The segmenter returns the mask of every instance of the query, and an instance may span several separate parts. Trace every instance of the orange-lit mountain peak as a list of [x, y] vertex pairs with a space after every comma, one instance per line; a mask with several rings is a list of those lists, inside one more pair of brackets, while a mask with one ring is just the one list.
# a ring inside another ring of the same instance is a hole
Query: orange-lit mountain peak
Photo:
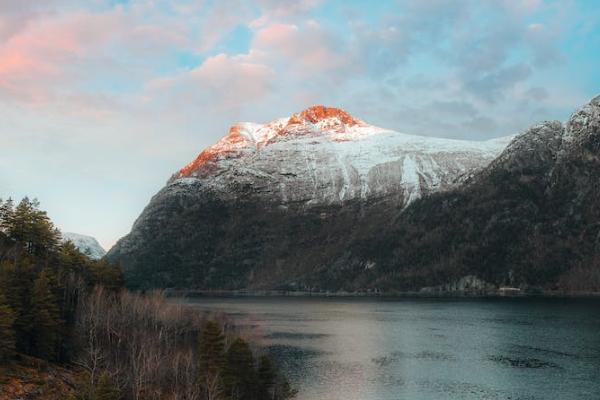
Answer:
[[204, 173], [210, 172], [216, 168], [215, 164], [220, 159], [237, 156], [240, 150], [253, 145], [251, 140], [248, 138], [244, 123], [239, 123], [230, 127], [227, 135], [214, 145], [207, 148], [198, 155], [196, 159], [184, 167], [179, 172], [179, 176], [189, 176], [193, 174], [200, 175]]
[[248, 137], [244, 134], [245, 128], [243, 123], [238, 123], [231, 126], [226, 137], [227, 142], [233, 144], [237, 144], [246, 143], [249, 141]]
[[344, 110], [339, 108], [329, 107], [321, 105], [314, 105], [297, 114], [293, 114], [288, 123], [288, 125], [301, 123], [304, 122], [308, 122], [316, 124], [325, 120], [337, 119], [337, 120], [345, 125], [350, 126], [358, 125], [362, 123], [360, 120], [356, 119]]
[[[216, 169], [220, 161], [236, 159], [247, 153], [259, 150], [274, 143], [300, 137], [327, 135], [332, 133], [336, 135], [346, 133], [353, 127], [364, 127], [369, 126], [362, 121], [353, 117], [348, 113], [340, 108], [328, 107], [321, 105], [314, 105], [288, 118], [282, 118], [263, 125], [251, 123], [238, 123], [230, 127], [228, 134], [215, 144], [207, 148], [199, 154], [197, 158], [179, 171], [178, 177], [195, 176], [202, 176], [210, 173]], [[350, 140], [347, 138], [334, 137], [335, 141]]]

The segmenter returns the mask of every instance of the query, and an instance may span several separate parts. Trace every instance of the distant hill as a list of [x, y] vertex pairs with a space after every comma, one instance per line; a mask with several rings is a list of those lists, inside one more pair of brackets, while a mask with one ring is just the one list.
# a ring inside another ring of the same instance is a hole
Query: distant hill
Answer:
[[104, 249], [94, 237], [89, 236], [76, 233], [68, 232], [62, 232], [61, 234], [63, 241], [71, 241], [75, 246], [78, 250], [87, 255], [91, 258], [95, 260], [102, 258], [106, 253]]

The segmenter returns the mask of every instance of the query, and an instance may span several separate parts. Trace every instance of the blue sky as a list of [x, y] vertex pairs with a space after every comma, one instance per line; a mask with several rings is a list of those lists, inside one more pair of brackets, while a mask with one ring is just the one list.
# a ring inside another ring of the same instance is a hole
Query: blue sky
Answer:
[[43, 2], [4, 0], [0, 4], [0, 197], [37, 197], [61, 229], [94, 235], [108, 248], [128, 230], [151, 196], [162, 187], [171, 174], [225, 134], [235, 121], [264, 122], [297, 112], [313, 104], [337, 106], [370, 123], [412, 134], [481, 140], [515, 133], [540, 120], [565, 119], [574, 109], [600, 93], [600, 4], [595, 1], [490, 0], [350, 1], [302, 0], [298, 1], [132, 0], [49, 0]]

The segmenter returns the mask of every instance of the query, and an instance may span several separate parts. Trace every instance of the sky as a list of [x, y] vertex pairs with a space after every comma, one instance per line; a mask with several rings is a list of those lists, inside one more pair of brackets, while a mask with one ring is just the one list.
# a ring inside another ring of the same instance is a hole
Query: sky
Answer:
[[421, 0], [417, 1], [277, 0], [0, 0], [0, 198], [34, 196], [61, 230], [93, 235], [107, 249], [126, 233], [149, 200], [174, 172], [192, 160], [201, 150], [224, 136], [229, 126], [239, 121], [267, 122], [318, 104], [339, 107], [372, 124], [411, 134], [480, 140], [513, 134], [541, 120], [565, 120], [574, 109], [600, 93], [600, 2], [593, 0]]

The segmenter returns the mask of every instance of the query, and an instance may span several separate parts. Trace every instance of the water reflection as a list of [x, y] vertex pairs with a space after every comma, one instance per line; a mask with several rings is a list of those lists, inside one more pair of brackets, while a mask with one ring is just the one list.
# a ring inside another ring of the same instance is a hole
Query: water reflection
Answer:
[[600, 368], [600, 302], [596, 301], [472, 300], [417, 300], [383, 301], [376, 299], [248, 298], [229, 299], [213, 299], [190, 300], [190, 305], [203, 309], [218, 310], [228, 313], [242, 323], [253, 326], [253, 331], [263, 338], [270, 351], [281, 363], [295, 386], [300, 389], [298, 399], [343, 400], [451, 399], [565, 399], [600, 398], [600, 380], [596, 377]]

